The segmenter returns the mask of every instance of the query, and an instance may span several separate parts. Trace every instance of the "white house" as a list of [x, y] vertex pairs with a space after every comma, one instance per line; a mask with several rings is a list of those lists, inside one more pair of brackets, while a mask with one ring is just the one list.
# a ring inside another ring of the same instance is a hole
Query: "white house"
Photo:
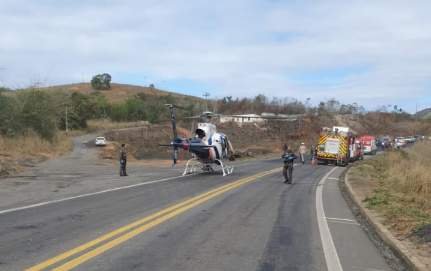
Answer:
[[240, 125], [242, 124], [249, 123], [262, 123], [268, 121], [274, 120], [281, 121], [295, 121], [299, 118], [304, 117], [301, 114], [295, 115], [277, 114], [271, 113], [262, 113], [262, 115], [254, 114], [246, 114], [228, 115], [224, 115], [220, 116], [220, 120], [219, 118], [220, 123], [233, 122], [234, 122]]
[[237, 115], [233, 115], [229, 116], [225, 115], [220, 117], [220, 121], [221, 123], [230, 122], [234, 122], [239, 124], [248, 123], [260, 123], [265, 121], [265, 120], [262, 116], [255, 114], [241, 114]]

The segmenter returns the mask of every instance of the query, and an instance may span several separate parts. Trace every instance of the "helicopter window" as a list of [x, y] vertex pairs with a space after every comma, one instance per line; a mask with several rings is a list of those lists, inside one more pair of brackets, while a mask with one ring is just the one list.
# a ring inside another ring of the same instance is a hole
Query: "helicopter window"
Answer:
[[202, 139], [204, 138], [206, 134], [204, 133], [206, 132], [201, 129], [197, 129], [196, 132], [196, 136], [197, 134], [198, 138]]

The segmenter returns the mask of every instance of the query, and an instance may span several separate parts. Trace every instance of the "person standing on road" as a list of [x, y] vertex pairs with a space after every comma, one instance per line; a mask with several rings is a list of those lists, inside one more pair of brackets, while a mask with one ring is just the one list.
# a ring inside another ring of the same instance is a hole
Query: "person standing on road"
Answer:
[[293, 171], [294, 161], [297, 157], [287, 145], [285, 145], [284, 150], [282, 157], [284, 163], [283, 170], [283, 175], [285, 180], [284, 183], [286, 183], [291, 184], [293, 180]]
[[126, 171], [127, 159], [127, 154], [124, 142], [122, 145], [121, 143], [120, 156], [120, 176], [128, 176]]
[[305, 157], [307, 150], [307, 149], [304, 142], [303, 141], [300, 145], [299, 149], [299, 153], [301, 161], [304, 166], [305, 163]]
[[316, 165], [317, 153], [317, 146], [312, 145], [311, 150], [310, 148], [311, 162], [312, 165]]
[[310, 148], [310, 160], [312, 161], [314, 157], [314, 149], [315, 149], [314, 145], [311, 145]]

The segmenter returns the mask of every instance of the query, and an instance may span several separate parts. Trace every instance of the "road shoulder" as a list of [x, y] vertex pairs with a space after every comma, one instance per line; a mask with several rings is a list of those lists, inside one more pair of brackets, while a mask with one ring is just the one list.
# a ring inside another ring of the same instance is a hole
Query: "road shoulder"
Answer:
[[396, 238], [382, 222], [383, 218], [374, 211], [366, 208], [364, 201], [372, 190], [372, 186], [370, 186], [366, 189], [364, 189], [364, 185], [352, 180], [349, 176], [350, 169], [348, 170], [345, 175], [342, 183], [344, 186], [343, 192], [345, 192], [346, 196], [350, 198], [351, 202], [354, 206], [353, 207], [361, 217], [361, 221], [366, 225], [374, 236], [374, 242], [379, 242], [378, 246], [384, 250], [385, 256], [391, 258], [391, 260], [397, 262], [395, 258], [388, 254], [392, 253], [400, 259], [403, 263], [398, 262], [393, 264], [396, 270], [404, 270], [401, 264], [407, 266], [409, 270], [425, 271], [430, 270], [431, 266], [429, 264], [430, 260], [422, 257], [415, 250], [415, 244], [407, 239], [401, 241]]
[[[328, 177], [326, 181], [323, 185], [323, 199], [324, 213], [339, 259], [341, 266], [339, 270], [392, 270], [392, 269], [379, 249], [369, 239], [361, 224], [344, 199], [340, 190], [339, 183], [343, 176], [345, 168], [336, 167]], [[335, 270], [335, 268], [330, 268], [330, 270]]]

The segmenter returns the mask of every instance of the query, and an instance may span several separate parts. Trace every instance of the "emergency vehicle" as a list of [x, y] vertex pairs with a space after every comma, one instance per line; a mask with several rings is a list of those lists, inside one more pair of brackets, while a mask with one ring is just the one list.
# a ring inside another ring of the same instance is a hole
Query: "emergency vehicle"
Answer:
[[365, 154], [369, 154], [374, 155], [377, 153], [377, 149], [376, 140], [375, 136], [369, 135], [362, 135], [359, 140], [362, 144], [363, 152]]
[[362, 149], [360, 141], [356, 137], [353, 131], [348, 127], [339, 126], [335, 126], [331, 129], [326, 127], [322, 128], [320, 135], [319, 140], [317, 147], [317, 160], [319, 163], [332, 164], [346, 166], [349, 162], [364, 158], [363, 157]]

